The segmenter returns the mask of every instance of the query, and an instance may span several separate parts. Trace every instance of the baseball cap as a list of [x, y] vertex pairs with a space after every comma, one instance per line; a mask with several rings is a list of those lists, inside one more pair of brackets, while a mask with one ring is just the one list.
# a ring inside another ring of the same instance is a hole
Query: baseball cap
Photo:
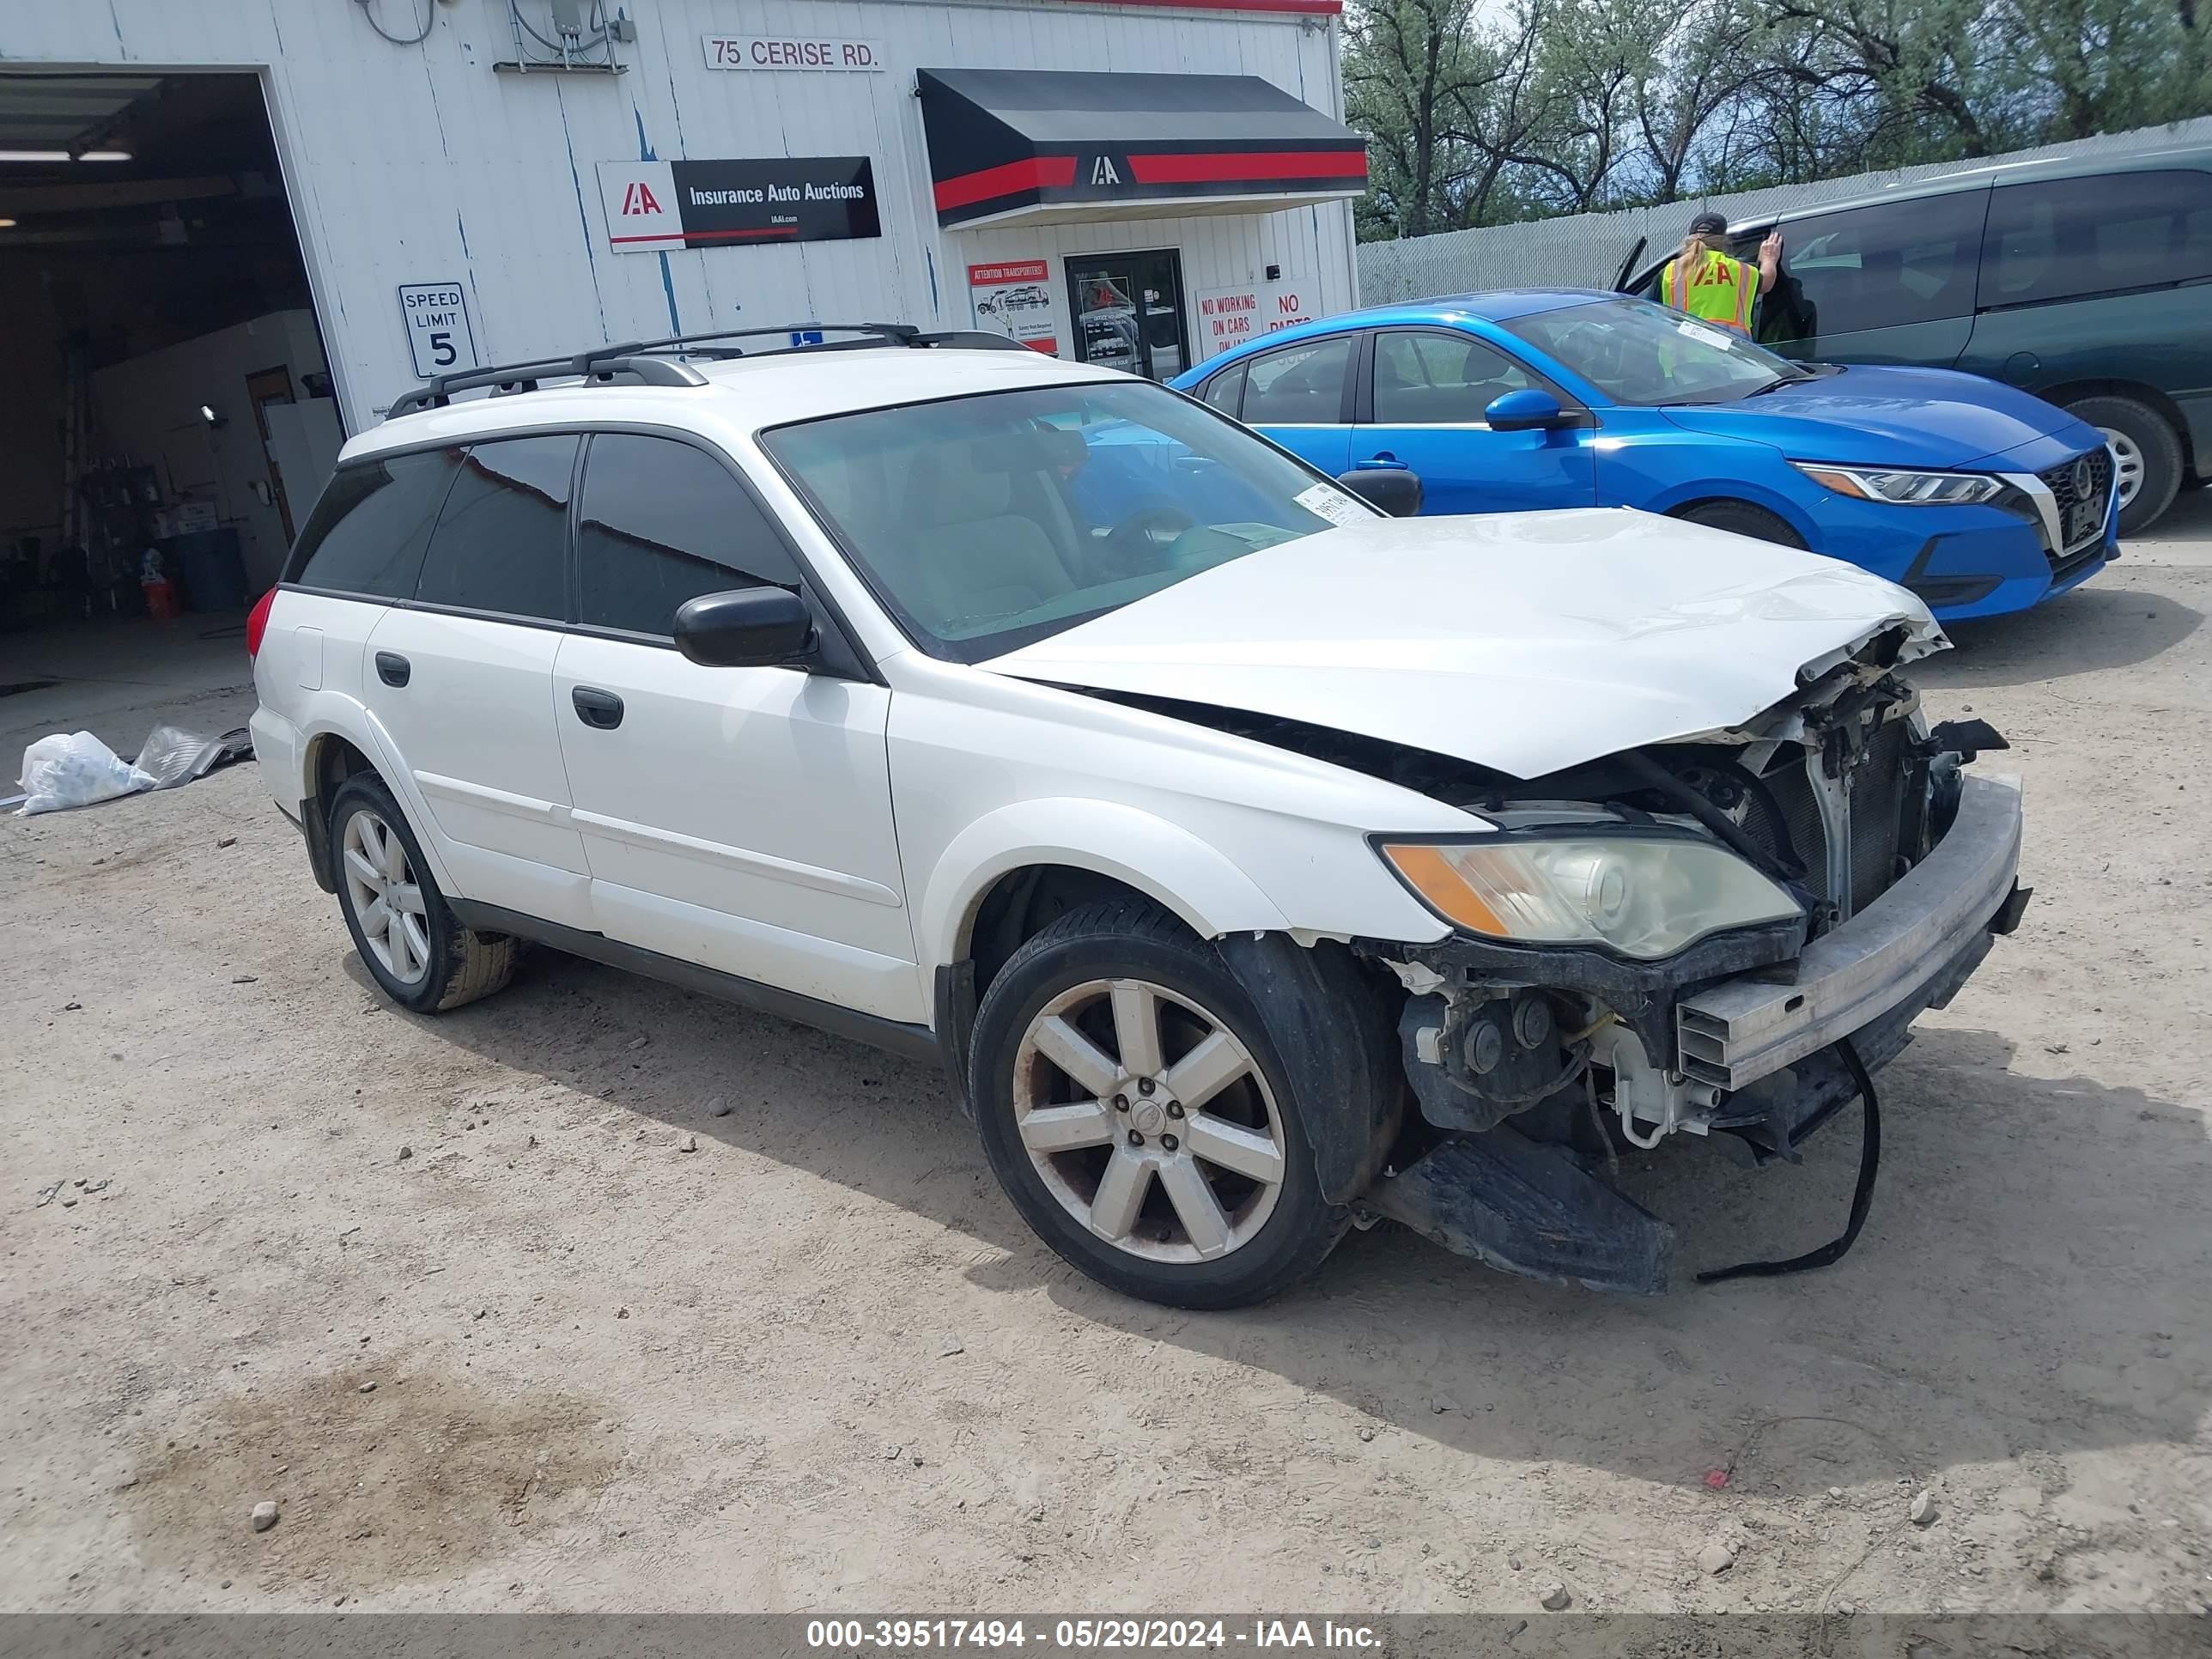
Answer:
[[1728, 228], [1728, 222], [1724, 216], [1716, 212], [1706, 211], [1700, 213], [1692, 221], [1688, 228], [1692, 234], [1724, 234]]

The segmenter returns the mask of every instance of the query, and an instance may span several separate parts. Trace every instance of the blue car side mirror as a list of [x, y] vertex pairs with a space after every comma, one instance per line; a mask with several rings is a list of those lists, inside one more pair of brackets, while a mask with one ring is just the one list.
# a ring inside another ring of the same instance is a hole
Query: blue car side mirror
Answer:
[[1535, 387], [1525, 387], [1502, 394], [1487, 405], [1484, 416], [1492, 431], [1510, 432], [1556, 428], [1569, 424], [1576, 417], [1569, 415], [1553, 394]]

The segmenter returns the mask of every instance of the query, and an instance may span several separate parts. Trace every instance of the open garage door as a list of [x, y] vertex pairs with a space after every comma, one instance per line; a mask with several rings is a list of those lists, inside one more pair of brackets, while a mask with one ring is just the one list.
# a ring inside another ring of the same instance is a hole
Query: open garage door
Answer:
[[[234, 628], [249, 601], [274, 580], [292, 538], [328, 475], [343, 433], [259, 80], [254, 74], [106, 72], [0, 65], [0, 311], [9, 343], [10, 396], [0, 401], [0, 655], [34, 667], [58, 651], [75, 667], [79, 647], [100, 656]], [[136, 618], [167, 623], [161, 632], [118, 626]]]

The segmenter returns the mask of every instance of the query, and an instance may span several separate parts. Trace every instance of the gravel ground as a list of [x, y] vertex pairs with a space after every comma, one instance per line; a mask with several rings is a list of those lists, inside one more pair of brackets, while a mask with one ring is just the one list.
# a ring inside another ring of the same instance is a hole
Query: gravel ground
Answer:
[[[937, 1073], [588, 964], [538, 954], [505, 996], [431, 1020], [382, 1004], [252, 766], [168, 793], [0, 827], [0, 1609], [1509, 1610], [1533, 1616], [1554, 1580], [1584, 1609], [2189, 1609], [2212, 1596], [2212, 1175], [2204, 995], [2212, 902], [2202, 816], [2212, 790], [2212, 538], [2201, 496], [2176, 531], [2045, 611], [1960, 632], [1960, 650], [1921, 675], [1936, 718], [1973, 711], [2011, 734], [2029, 792], [2027, 923], [1885, 1077], [1887, 1152], [1871, 1222], [1854, 1254], [1828, 1272], [1619, 1301], [1504, 1278], [1389, 1229], [1352, 1237], [1307, 1290], [1237, 1316], [1188, 1316], [1121, 1300], [1073, 1275], [1018, 1223]], [[1793, 1169], [1752, 1177], [1692, 1146], [1632, 1164], [1631, 1189], [1681, 1227], [1684, 1269], [1808, 1248], [1840, 1227], [1858, 1154], [1848, 1119]], [[136, 744], [146, 710], [122, 709], [109, 740]]]

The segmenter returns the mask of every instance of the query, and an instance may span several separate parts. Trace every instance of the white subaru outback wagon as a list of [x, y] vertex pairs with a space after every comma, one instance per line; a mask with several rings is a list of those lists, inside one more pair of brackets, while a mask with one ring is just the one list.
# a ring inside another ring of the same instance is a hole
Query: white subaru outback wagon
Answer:
[[252, 626], [262, 767], [379, 986], [404, 1009], [443, 1012], [501, 988], [526, 941], [635, 970], [948, 1066], [1006, 1194], [1047, 1243], [1096, 1279], [1135, 1296], [1204, 1308], [1265, 1297], [1316, 1267], [1350, 1226], [1391, 1218], [1503, 1269], [1615, 1291], [1663, 1289], [1674, 1234], [1608, 1182], [1616, 1148], [1686, 1133], [1756, 1164], [1781, 1163], [1856, 1097], [1869, 1118], [1851, 1231], [1864, 1217], [1878, 1138], [1870, 1078], [2019, 919], [2017, 785], [1960, 769], [2002, 739], [1978, 722], [1928, 727], [1899, 667], [1946, 643], [1917, 598], [1850, 565], [1627, 510], [1406, 520], [1406, 479], [1328, 478], [1204, 405], [1147, 382], [967, 337], [871, 325], [809, 349], [751, 350], [737, 336], [647, 343], [432, 381], [352, 441]]

